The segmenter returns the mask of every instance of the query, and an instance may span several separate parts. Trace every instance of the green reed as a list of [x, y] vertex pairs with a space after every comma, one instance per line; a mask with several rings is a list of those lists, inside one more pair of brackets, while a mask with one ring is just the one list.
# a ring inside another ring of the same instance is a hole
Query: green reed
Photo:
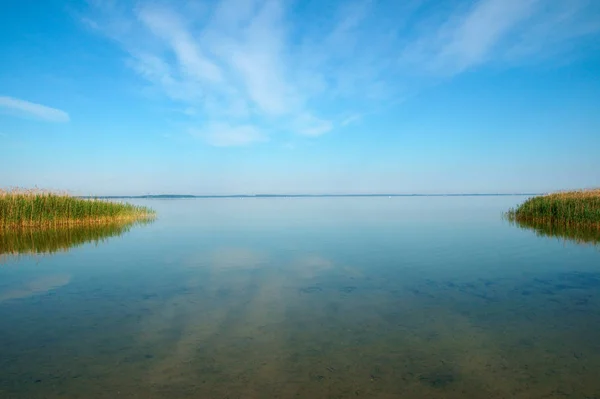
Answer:
[[37, 190], [29, 190], [14, 189], [10, 190], [0, 190], [0, 228], [35, 227], [49, 227], [65, 225], [109, 223], [119, 221], [129, 221], [154, 217], [154, 211], [148, 208], [125, 203], [112, 202], [99, 199], [86, 199], [71, 196], [67, 194]]
[[585, 226], [593, 228], [600, 228], [600, 189], [586, 190], [556, 193], [540, 196], [530, 198], [520, 205], [516, 209], [512, 209], [506, 214], [509, 220], [524, 222], [530, 222], [579, 226]]

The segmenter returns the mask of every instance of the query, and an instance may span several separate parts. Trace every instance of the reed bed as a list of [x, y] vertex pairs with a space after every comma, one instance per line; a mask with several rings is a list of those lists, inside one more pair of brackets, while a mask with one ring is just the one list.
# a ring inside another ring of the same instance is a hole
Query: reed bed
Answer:
[[11, 190], [0, 190], [0, 229], [7, 229], [29, 227], [45, 227], [50, 228], [54, 227], [84, 224], [100, 224], [132, 221], [151, 218], [155, 217], [155, 212], [151, 209], [126, 203], [112, 202], [100, 199], [87, 199], [75, 197], [65, 193], [37, 190], [9, 189]]
[[600, 229], [600, 189], [595, 189], [591, 190], [585, 190], [565, 192], [559, 192], [530, 198], [515, 209], [511, 209], [507, 214], [508, 219], [513, 221], [534, 223], [550, 224], [568, 226], [584, 226], [587, 228], [595, 228]]

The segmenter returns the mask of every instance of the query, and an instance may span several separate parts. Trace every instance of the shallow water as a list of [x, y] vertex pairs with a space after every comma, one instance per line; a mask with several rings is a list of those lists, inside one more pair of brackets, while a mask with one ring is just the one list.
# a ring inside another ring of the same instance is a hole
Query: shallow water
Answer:
[[305, 198], [158, 200], [136, 201], [159, 211], [156, 223], [133, 228], [124, 234], [52, 254], [0, 258], [0, 398], [412, 398], [600, 398], [600, 249], [594, 245], [581, 245], [561, 238], [543, 237], [502, 220], [502, 212], [524, 201], [524, 197]]

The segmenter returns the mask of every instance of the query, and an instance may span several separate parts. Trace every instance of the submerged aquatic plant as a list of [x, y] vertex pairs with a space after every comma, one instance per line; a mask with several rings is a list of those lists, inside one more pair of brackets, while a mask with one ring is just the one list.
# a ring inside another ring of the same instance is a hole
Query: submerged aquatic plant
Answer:
[[121, 222], [152, 218], [156, 215], [153, 210], [146, 207], [138, 206], [126, 203], [113, 202], [95, 198], [90, 199], [75, 197], [65, 193], [33, 189], [35, 190], [11, 189], [9, 190], [0, 190], [0, 228], [39, 227], [47, 227], [83, 224], [95, 224]]

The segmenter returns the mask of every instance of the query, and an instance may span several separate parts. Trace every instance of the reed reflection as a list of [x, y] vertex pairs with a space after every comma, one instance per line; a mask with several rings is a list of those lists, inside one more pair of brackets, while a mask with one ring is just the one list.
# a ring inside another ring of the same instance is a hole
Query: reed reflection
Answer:
[[528, 219], [519, 220], [509, 219], [510, 223], [524, 229], [534, 230], [536, 234], [541, 237], [553, 237], [560, 238], [575, 242], [579, 244], [589, 244], [596, 245], [600, 244], [600, 226], [585, 224], [567, 224], [548, 221]]
[[109, 223], [77, 225], [49, 228], [30, 228], [0, 229], [0, 259], [5, 256], [48, 254], [59, 252], [66, 252], [72, 248], [91, 242], [97, 245], [109, 238], [119, 236], [127, 232], [134, 226], [152, 223], [153, 219], [146, 219], [137, 221]]

